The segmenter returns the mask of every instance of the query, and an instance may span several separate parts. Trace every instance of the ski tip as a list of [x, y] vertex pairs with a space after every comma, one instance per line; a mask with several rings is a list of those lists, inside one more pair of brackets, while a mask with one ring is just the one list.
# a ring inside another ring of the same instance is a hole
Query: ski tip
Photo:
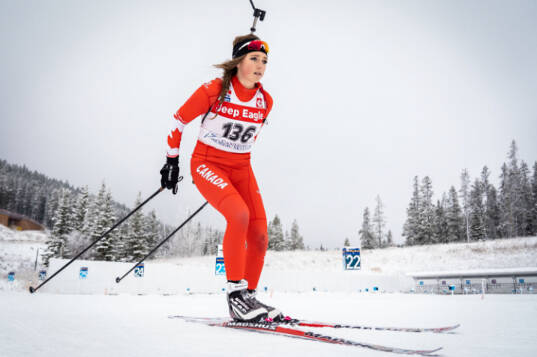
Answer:
[[435, 353], [443, 349], [443, 347], [438, 347], [438, 348], [430, 350], [428, 350], [416, 351], [416, 354], [423, 356], [433, 357], [434, 356], [439, 356], [435, 354]]

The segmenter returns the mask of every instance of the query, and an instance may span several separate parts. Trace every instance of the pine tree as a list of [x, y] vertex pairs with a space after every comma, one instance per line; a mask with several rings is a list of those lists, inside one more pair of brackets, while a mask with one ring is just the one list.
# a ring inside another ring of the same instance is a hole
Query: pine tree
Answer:
[[522, 211], [521, 207], [523, 206], [521, 183], [521, 173], [518, 164], [516, 141], [512, 140], [508, 156], [509, 164], [503, 164], [500, 179], [500, 205], [501, 215], [500, 224], [502, 235], [506, 237], [513, 237], [519, 235], [522, 231]]
[[376, 206], [374, 211], [373, 220], [373, 230], [376, 242], [375, 245], [376, 247], [381, 248], [383, 247], [384, 232], [385, 224], [386, 226], [384, 215], [384, 211], [383, 204], [381, 200], [379, 195], [377, 195], [376, 200]]
[[531, 236], [537, 235], [537, 161], [536, 161], [533, 166], [533, 176], [531, 185], [532, 189], [530, 190], [532, 191], [531, 198], [532, 196], [531, 202], [532, 210], [531, 208], [532, 215], [531, 213], [532, 219], [532, 231]]
[[490, 185], [487, 195], [485, 213], [485, 228], [488, 239], [495, 239], [500, 237], [499, 229], [500, 225], [500, 210], [498, 201], [497, 196], [497, 192], [494, 186]]
[[420, 219], [419, 215], [421, 203], [420, 200], [421, 200], [419, 192], [418, 177], [419, 176], [415, 176], [414, 178], [412, 199], [407, 210], [407, 219], [405, 222], [403, 229], [403, 236], [406, 237], [405, 245], [413, 245], [417, 244], [418, 228]]
[[[158, 222], [156, 214], [153, 209], [145, 219], [145, 233], [146, 241], [147, 253], [158, 244], [159, 240], [159, 235], [158, 230], [159, 232]], [[208, 246], [205, 246], [201, 252], [202, 255], [206, 255], [208, 251]], [[206, 234], [204, 238], [198, 241], [202, 243], [207, 241], [208, 234]]]
[[533, 224], [532, 209], [533, 203], [531, 185], [530, 174], [528, 166], [523, 160], [520, 167], [520, 184], [519, 189], [520, 205], [519, 207], [520, 217], [518, 233], [519, 236], [531, 236], [533, 232]]
[[[112, 200], [111, 193], [106, 191], [106, 185], [103, 183], [99, 192], [96, 204], [98, 208], [94, 224], [94, 229], [91, 235], [92, 241], [98, 239], [107, 231], [112, 227], [116, 220], [112, 205]], [[97, 260], [111, 261], [116, 259], [113, 250], [116, 238], [116, 232], [111, 232], [106, 237], [99, 240], [96, 244], [94, 250], [93, 258]]]
[[444, 193], [442, 201], [438, 200], [435, 208], [434, 225], [433, 232], [434, 230], [434, 243], [447, 243], [449, 238], [449, 227], [446, 209], [447, 203], [447, 199]]
[[292, 224], [291, 229], [289, 236], [290, 245], [289, 249], [292, 250], [302, 250], [306, 247], [304, 245], [303, 238], [299, 232], [299, 227], [296, 219], [294, 219]]
[[512, 209], [512, 199], [510, 189], [509, 174], [509, 170], [506, 163], [504, 163], [501, 168], [500, 183], [499, 201], [500, 211], [500, 220], [499, 231], [501, 237], [512, 237], [514, 234], [514, 219]]
[[348, 237], [346, 237], [343, 245], [345, 247], [350, 247], [350, 241]]
[[47, 201], [47, 205], [45, 209], [44, 222], [44, 224], [48, 227], [53, 227], [54, 223], [53, 219], [54, 213], [56, 210], [58, 206], [58, 201], [60, 194], [61, 196], [60, 189], [55, 189], [53, 190], [52, 190]]
[[498, 206], [496, 189], [494, 187], [489, 181], [490, 173], [487, 166], [484, 166], [481, 175], [481, 181], [484, 197], [484, 215], [483, 219], [485, 239], [494, 239], [498, 237], [499, 215], [499, 208]]
[[283, 250], [285, 251], [289, 251], [292, 250], [292, 244], [289, 231], [287, 230], [285, 230], [284, 235], [284, 246]]
[[79, 194], [75, 210], [74, 219], [74, 228], [81, 232], [84, 227], [85, 218], [88, 211], [89, 197], [88, 187], [84, 186], [81, 190], [80, 194]]
[[427, 175], [422, 179], [422, 184], [420, 188], [420, 203], [418, 217], [419, 217], [417, 231], [416, 242], [414, 243], [421, 245], [434, 243], [434, 206], [432, 202], [433, 191], [432, 188], [432, 181]]
[[47, 247], [45, 251], [42, 255], [45, 266], [49, 265], [50, 258], [54, 257], [59, 258], [65, 258], [69, 253], [66, 248], [68, 235], [72, 230], [71, 220], [72, 208], [68, 190], [63, 189], [59, 191], [58, 206], [53, 216], [52, 221], [54, 222], [52, 231], [46, 242]]
[[[143, 219], [143, 215], [141, 210], [137, 210], [129, 219], [128, 224], [128, 232], [125, 241], [125, 245], [126, 261], [133, 262], [141, 260], [145, 256], [147, 249], [145, 245], [146, 241], [144, 234]], [[134, 205], [136, 207], [141, 204], [141, 193], [139, 193]]]
[[285, 246], [284, 234], [280, 219], [276, 214], [274, 218], [269, 224], [268, 229], [269, 244], [268, 245], [270, 250], [280, 251], [284, 250]]
[[470, 241], [469, 220], [470, 208], [469, 210], [470, 204], [470, 177], [467, 169], [464, 169], [461, 175], [461, 187], [459, 192], [462, 204], [463, 215], [465, 224], [466, 239], [468, 243]]
[[448, 195], [446, 212], [447, 228], [447, 242], [454, 242], [463, 240], [465, 228], [464, 220], [462, 216], [462, 212], [458, 200], [457, 192], [454, 186], [451, 186]]
[[393, 237], [391, 230], [389, 230], [387, 234], [386, 243], [385, 245], [388, 247], [390, 247], [394, 246]]
[[362, 249], [372, 249], [376, 247], [376, 241], [374, 236], [372, 232], [372, 227], [370, 221], [370, 214], [367, 206], [364, 210], [363, 217], [362, 226], [359, 232], [359, 235]]
[[470, 194], [469, 211], [469, 219], [470, 239], [474, 241], [481, 240], [485, 239], [485, 225], [484, 221], [485, 213], [483, 202], [483, 195], [482, 184], [477, 178], [471, 188]]

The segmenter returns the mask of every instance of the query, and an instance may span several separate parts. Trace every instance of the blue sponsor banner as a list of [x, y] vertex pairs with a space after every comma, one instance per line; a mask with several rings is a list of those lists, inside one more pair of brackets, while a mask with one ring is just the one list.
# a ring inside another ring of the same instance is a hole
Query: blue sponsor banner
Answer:
[[80, 270], [79, 275], [80, 279], [86, 279], [88, 275], [88, 267], [81, 267]]
[[519, 284], [524, 284], [525, 282], [525, 280], [521, 278], [519, 278]]
[[419, 285], [422, 286], [424, 285], [424, 282], [423, 281], [419, 281]]
[[46, 279], [46, 272], [45, 270], [41, 270], [39, 273], [39, 280], [43, 281], [44, 280]]
[[466, 285], [471, 285], [471, 281], [470, 280], [466, 280]]
[[13, 282], [15, 279], [15, 272], [9, 272], [8, 275], [8, 281]]
[[347, 248], [343, 248], [342, 252], [343, 256], [343, 262], [344, 270], [360, 270], [361, 268], [361, 261], [360, 248], [355, 248], [345, 247]]
[[137, 265], [134, 270], [134, 276], [137, 277], [144, 277], [145, 270], [144, 263], [140, 263], [142, 264]]
[[226, 272], [225, 271], [224, 258], [222, 257], [216, 257], [215, 274], [216, 275], [225, 275]]

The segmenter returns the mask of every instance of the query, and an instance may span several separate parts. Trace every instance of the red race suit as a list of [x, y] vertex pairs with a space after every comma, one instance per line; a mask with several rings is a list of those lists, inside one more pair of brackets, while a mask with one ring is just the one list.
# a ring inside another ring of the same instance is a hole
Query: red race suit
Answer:
[[195, 184], [207, 201], [225, 217], [227, 224], [223, 242], [223, 251], [227, 280], [248, 280], [248, 289], [256, 289], [262, 271], [268, 242], [266, 214], [259, 189], [250, 162], [250, 153], [265, 120], [272, 107], [273, 102], [271, 97], [258, 82], [253, 90], [245, 88], [235, 76], [232, 80], [224, 101], [218, 105], [218, 99], [222, 86], [222, 80], [218, 78], [199, 87], [194, 93], [174, 115], [174, 125], [167, 139], [168, 146], [167, 157], [178, 157], [182, 133], [184, 126], [199, 116], [208, 113], [201, 125], [197, 143], [191, 159], [191, 173]]

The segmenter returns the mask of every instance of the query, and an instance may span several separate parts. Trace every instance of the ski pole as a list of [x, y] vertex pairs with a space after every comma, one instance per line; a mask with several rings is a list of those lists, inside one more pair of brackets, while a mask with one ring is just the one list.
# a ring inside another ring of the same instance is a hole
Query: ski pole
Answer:
[[40, 285], [35, 288], [31, 286], [29, 288], [30, 293], [34, 293], [37, 290], [44, 285], [77, 259], [88, 250], [92, 247], [99, 241], [102, 239], [133, 214], [137, 211], [149, 201], [155, 197], [158, 194], [164, 190], [162, 186], [154, 193], [137, 207], [133, 210], [125, 217], [119, 221], [112, 227], [76, 256], [73, 258], [60, 269], [47, 279], [40, 284]]
[[169, 239], [187, 223], [198, 213], [209, 203], [205, 202], [200, 208], [189, 217], [177, 228], [172, 232], [154, 248], [141, 260], [137, 263], [128, 271], [120, 278], [121, 277], [116, 277], [116, 283], [118, 283], [122, 280], [141, 263], [150, 256], [161, 246]]

